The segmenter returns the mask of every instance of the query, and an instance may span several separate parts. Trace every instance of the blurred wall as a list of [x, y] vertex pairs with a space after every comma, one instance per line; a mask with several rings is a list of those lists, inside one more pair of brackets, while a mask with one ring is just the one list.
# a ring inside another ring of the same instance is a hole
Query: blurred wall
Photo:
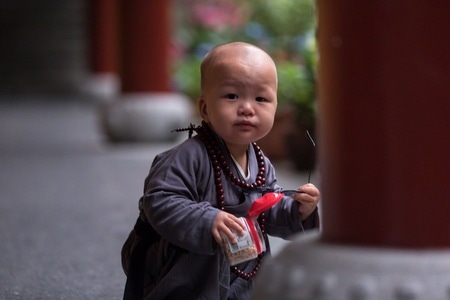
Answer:
[[86, 0], [1, 0], [0, 5], [0, 102], [4, 95], [69, 94], [80, 92], [87, 72], [86, 45], [85, 31], [86, 27]]

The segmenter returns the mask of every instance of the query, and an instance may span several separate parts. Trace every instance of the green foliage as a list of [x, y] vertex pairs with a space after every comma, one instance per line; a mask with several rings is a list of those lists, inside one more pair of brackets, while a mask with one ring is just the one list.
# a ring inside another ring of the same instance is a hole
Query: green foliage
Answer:
[[278, 96], [279, 106], [292, 105], [299, 109], [299, 122], [308, 125], [312, 124], [315, 118], [316, 82], [315, 77], [317, 62], [314, 34], [315, 26], [315, 11], [314, 0], [235, 0], [219, 1], [197, 0], [177, 0], [176, 29], [176, 38], [182, 51], [174, 66], [174, 79], [176, 88], [193, 99], [197, 99], [200, 94], [200, 78], [199, 67], [204, 54], [215, 45], [231, 41], [245, 41], [259, 46], [268, 52], [274, 59], [278, 68], [279, 83]]
[[314, 29], [315, 23], [314, 0], [251, 0], [252, 6], [251, 21], [261, 24], [272, 41], [272, 48], [277, 49], [282, 49], [290, 53], [295, 53], [298, 49], [298, 45], [295, 44], [300, 36], [304, 35]]
[[177, 64], [176, 68], [176, 72], [174, 72], [174, 78], [177, 85], [177, 89], [181, 91], [192, 100], [196, 100], [200, 95], [200, 69], [201, 59], [196, 56], [189, 56], [184, 59]]
[[314, 103], [310, 100], [314, 98], [315, 91], [314, 90], [314, 84], [311, 79], [305, 66], [304, 66], [286, 61], [277, 65], [279, 83], [278, 92], [278, 98], [280, 103], [292, 104], [296, 106], [307, 113], [312, 113], [314, 110]]

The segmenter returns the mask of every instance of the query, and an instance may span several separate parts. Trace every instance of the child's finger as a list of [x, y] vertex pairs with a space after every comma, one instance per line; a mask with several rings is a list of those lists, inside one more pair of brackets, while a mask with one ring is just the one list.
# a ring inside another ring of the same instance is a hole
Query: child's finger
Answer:
[[222, 244], [223, 242], [223, 240], [220, 234], [219, 230], [213, 230], [212, 233], [212, 235], [214, 239], [218, 244]]
[[246, 228], [244, 223], [240, 219], [233, 215], [229, 215], [231, 216], [230, 219], [234, 221], [233, 222], [230, 227], [235, 230], [241, 232], [243, 232], [245, 229]]
[[313, 184], [309, 183], [304, 185], [303, 185], [298, 188], [298, 190], [308, 194], [314, 195], [318, 195], [319, 194], [319, 190]]
[[303, 193], [299, 193], [293, 196], [294, 201], [295, 200], [302, 203], [303, 202], [314, 202], [315, 197], [310, 195], [311, 194]]

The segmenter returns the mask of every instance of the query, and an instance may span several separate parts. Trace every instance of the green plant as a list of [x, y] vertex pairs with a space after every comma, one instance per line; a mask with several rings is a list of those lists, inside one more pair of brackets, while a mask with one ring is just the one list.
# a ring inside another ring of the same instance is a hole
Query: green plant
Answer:
[[196, 56], [189, 56], [179, 61], [175, 67], [175, 71], [173, 75], [176, 85], [176, 89], [180, 91], [194, 101], [200, 96], [200, 69], [201, 59]]
[[289, 105], [297, 108], [297, 120], [299, 124], [309, 127], [315, 122], [315, 73], [317, 61], [314, 36], [315, 20], [315, 11], [314, 0], [232, 0], [213, 2], [206, 0], [178, 0], [178, 17], [176, 37], [182, 51], [174, 66], [174, 81], [177, 89], [194, 100], [198, 98], [200, 91], [200, 80], [199, 65], [205, 53], [212, 47], [221, 43], [238, 40], [252, 43], [261, 47], [273, 57], [278, 67], [279, 85], [278, 101], [280, 108]]
[[278, 98], [279, 106], [282, 107], [287, 105], [296, 107], [297, 113], [297, 123], [303, 127], [309, 128], [314, 125], [316, 114], [316, 78], [315, 78], [317, 62], [317, 58], [314, 39], [311, 38], [305, 45], [301, 54], [303, 61], [300, 63], [289, 60], [283, 60], [277, 63], [279, 83], [278, 90]]
[[281, 51], [286, 55], [288, 59], [295, 59], [302, 47], [300, 38], [315, 28], [315, 0], [251, 0], [251, 9], [250, 20], [262, 25], [265, 33], [265, 37], [270, 42], [265, 46], [269, 46], [274, 53]]
[[308, 127], [314, 123], [315, 115], [315, 82], [309, 75], [309, 73], [306, 67], [298, 64], [285, 61], [286, 62], [279, 63], [277, 67], [278, 71], [279, 87], [278, 85], [278, 97], [279, 107], [288, 106], [292, 106], [296, 108], [297, 112], [297, 119], [300, 124]]

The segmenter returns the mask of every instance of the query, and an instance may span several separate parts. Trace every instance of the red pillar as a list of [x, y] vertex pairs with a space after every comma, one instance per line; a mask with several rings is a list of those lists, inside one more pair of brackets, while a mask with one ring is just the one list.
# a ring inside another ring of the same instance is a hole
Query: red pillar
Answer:
[[170, 61], [169, 52], [171, 32], [170, 25], [170, 12], [171, 6], [169, 0], [135, 0], [131, 1], [127, 0], [121, 0], [120, 10], [121, 14], [122, 30], [121, 38], [122, 50], [121, 60], [122, 68], [122, 92], [166, 92], [170, 91]]
[[319, 79], [319, 161], [323, 231], [309, 236], [300, 235], [284, 248], [279, 255], [265, 262], [255, 285], [255, 299], [325, 299], [329, 300], [368, 299], [448, 299], [450, 287], [450, 220], [449, 216], [450, 132], [450, 6], [447, 0], [418, 0], [413, 2], [384, 0], [372, 1], [346, 0], [338, 1], [318, 0]]
[[117, 0], [92, 0], [88, 2], [89, 8], [89, 59], [91, 71], [95, 73], [118, 73], [118, 23]]
[[149, 142], [175, 139], [176, 135], [171, 134], [172, 129], [185, 126], [191, 122], [192, 112], [192, 107], [188, 98], [171, 89], [170, 43], [171, 39], [171, 2], [167, 0], [118, 0], [120, 16], [120, 54], [121, 94], [116, 101], [110, 102], [102, 112], [104, 129], [110, 140], [117, 141]]
[[450, 83], [450, 4], [446, 1], [415, 1], [413, 5], [398, 1], [383, 0], [377, 1], [319, 1], [320, 97], [320, 157], [323, 202], [323, 239], [328, 242], [378, 246], [426, 248], [450, 246], [450, 237], [447, 230], [450, 226], [449, 176], [450, 172]]
[[110, 97], [118, 92], [119, 80], [118, 75], [119, 71], [118, 66], [118, 30], [119, 26], [118, 21], [118, 5], [117, 0], [92, 0], [88, 2], [88, 58], [89, 68], [92, 73], [86, 88], [89, 93], [100, 96]]

